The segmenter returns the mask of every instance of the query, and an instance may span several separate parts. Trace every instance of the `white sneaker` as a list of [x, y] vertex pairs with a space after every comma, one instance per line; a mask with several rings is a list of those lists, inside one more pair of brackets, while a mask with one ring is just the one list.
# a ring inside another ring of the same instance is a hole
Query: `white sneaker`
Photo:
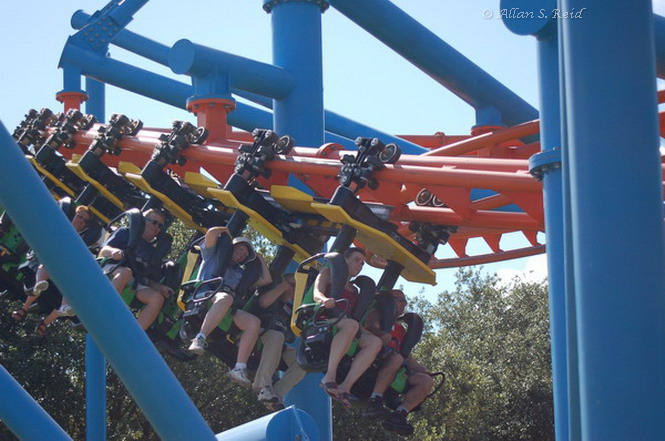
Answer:
[[63, 304], [58, 310], [60, 316], [63, 317], [71, 317], [76, 315], [75, 311], [73, 309], [70, 305], [66, 304]]
[[279, 410], [284, 408], [282, 397], [276, 394], [271, 386], [262, 387], [257, 398], [259, 402], [263, 403], [267, 408], [274, 411]]
[[243, 387], [251, 387], [252, 383], [247, 376], [247, 372], [246, 368], [235, 368], [228, 371], [227, 375], [232, 381], [238, 384]]
[[37, 282], [33, 288], [33, 292], [31, 296], [38, 297], [45, 291], [49, 288], [49, 283], [46, 279], [41, 281]]
[[192, 341], [188, 349], [191, 352], [197, 355], [202, 355], [205, 351], [206, 343], [205, 339], [199, 336], [196, 336]]

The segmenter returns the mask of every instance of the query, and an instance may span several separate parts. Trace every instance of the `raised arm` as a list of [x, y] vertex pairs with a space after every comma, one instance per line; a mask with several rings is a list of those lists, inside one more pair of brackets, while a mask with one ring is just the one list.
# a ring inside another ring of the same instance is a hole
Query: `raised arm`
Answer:
[[208, 229], [205, 235], [205, 248], [211, 248], [215, 246], [219, 238], [223, 234], [230, 234], [228, 228], [222, 226], [213, 227]]
[[260, 287], [268, 285], [272, 282], [272, 277], [265, 261], [261, 255], [257, 253], [257, 257], [261, 264], [261, 274], [258, 280], [255, 285], [255, 287]]
[[290, 288], [289, 282], [284, 278], [281, 283], [278, 284], [269, 290], [262, 294], [259, 298], [258, 303], [261, 308], [267, 308], [271, 306], [286, 290]]

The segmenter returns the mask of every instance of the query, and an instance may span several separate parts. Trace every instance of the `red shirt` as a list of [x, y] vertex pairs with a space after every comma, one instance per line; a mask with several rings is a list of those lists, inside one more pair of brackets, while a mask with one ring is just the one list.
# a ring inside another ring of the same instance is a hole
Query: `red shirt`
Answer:
[[400, 323], [396, 321], [393, 326], [391, 333], [391, 341], [389, 347], [393, 349], [398, 353], [401, 349], [402, 344], [405, 337], [406, 332], [406, 328]]

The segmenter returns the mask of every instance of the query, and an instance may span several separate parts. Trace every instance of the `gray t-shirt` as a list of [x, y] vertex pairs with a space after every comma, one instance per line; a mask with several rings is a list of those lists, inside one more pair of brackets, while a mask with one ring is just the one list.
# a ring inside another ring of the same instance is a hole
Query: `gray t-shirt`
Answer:
[[[220, 276], [220, 271], [218, 263], [215, 262], [216, 256], [216, 246], [207, 248], [202, 244], [201, 252], [202, 260], [201, 269], [199, 273], [199, 280], [207, 280]], [[229, 264], [223, 275], [224, 280], [223, 285], [234, 290], [237, 288], [244, 272], [243, 268], [237, 265]]]

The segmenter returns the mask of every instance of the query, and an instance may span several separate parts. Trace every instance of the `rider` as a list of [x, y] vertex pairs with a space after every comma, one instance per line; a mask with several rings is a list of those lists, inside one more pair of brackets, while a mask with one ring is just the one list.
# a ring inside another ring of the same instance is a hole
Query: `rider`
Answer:
[[[266, 331], [260, 336], [263, 347], [260, 361], [253, 384], [254, 389], [259, 391], [258, 400], [263, 403], [271, 410], [279, 410], [283, 408], [283, 397], [299, 382], [303, 379], [306, 373], [296, 362], [296, 352], [294, 348], [283, 344], [293, 336], [289, 327], [295, 289], [295, 279], [294, 274], [290, 273], [285, 275], [280, 283], [259, 296], [258, 303], [261, 309], [262, 325]], [[280, 363], [280, 360], [284, 360], [288, 367], [283, 376], [273, 385], [272, 378]]]
[[[347, 316], [337, 323], [338, 331], [333, 338], [331, 343], [327, 370], [321, 382], [321, 386], [328, 395], [338, 400], [347, 408], [351, 407], [350, 398], [350, 392], [353, 385], [356, 381], [372, 363], [381, 348], [381, 342], [379, 338], [365, 330], [357, 321]], [[347, 265], [348, 273], [344, 290], [341, 295], [341, 299], [346, 299], [349, 303], [346, 313], [351, 316], [358, 299], [358, 291], [349, 280], [359, 274], [364, 264], [365, 258], [365, 250], [351, 247], [342, 253]], [[334, 298], [328, 297], [331, 285], [331, 270], [326, 266], [317, 277], [314, 286], [314, 300], [329, 310], [335, 309], [336, 303]], [[360, 349], [354, 357], [347, 376], [341, 384], [336, 383], [338, 365], [357, 336]], [[335, 314], [332, 310], [329, 314]]]
[[[391, 332], [384, 332], [380, 325], [381, 316], [378, 309], [373, 309], [369, 312], [365, 323], [368, 330], [380, 338], [383, 344], [390, 349], [389, 354], [383, 358], [383, 365], [378, 373], [374, 388], [364, 415], [369, 417], [386, 418], [382, 424], [385, 429], [404, 435], [410, 435], [413, 431], [413, 427], [407, 420], [408, 413], [424, 401], [433, 388], [433, 380], [427, 369], [420, 364], [410, 355], [405, 359], [400, 353], [403, 341], [406, 335], [406, 329], [400, 320], [407, 304], [404, 292], [400, 290], [392, 290], [391, 293], [395, 301], [396, 309], [395, 320]], [[409, 388], [403, 398], [401, 405], [391, 414], [383, 405], [383, 393], [388, 389], [401, 365], [406, 365]]]
[[[223, 286], [215, 295], [212, 305], [206, 314], [199, 332], [192, 341], [188, 349], [195, 354], [202, 355], [205, 349], [207, 336], [217, 327], [234, 303], [235, 290], [238, 286], [245, 270], [244, 264], [256, 258], [261, 264], [261, 275], [253, 287], [260, 287], [271, 283], [272, 279], [263, 257], [255, 252], [249, 239], [242, 237], [237, 237], [232, 241], [233, 247], [231, 261], [223, 275]], [[259, 335], [260, 327], [260, 320], [255, 316], [243, 310], [237, 310], [233, 315], [235, 325], [243, 332], [238, 345], [238, 353], [235, 366], [227, 373], [231, 380], [245, 387], [249, 387], [252, 383], [247, 376], [247, 363]], [[224, 234], [230, 234], [228, 228], [219, 226], [210, 228], [206, 233], [201, 254], [204, 262], [213, 258], [218, 240]], [[210, 278], [221, 275], [215, 274], [204, 276]]]
[[[114, 268], [110, 274], [113, 285], [120, 294], [137, 276], [136, 298], [146, 305], [139, 313], [138, 318], [139, 325], [145, 330], [153, 323], [158, 316], [166, 298], [172, 295], [173, 291], [170, 287], [163, 285], [140, 274], [135, 275], [130, 268], [114, 263], [107, 263], [104, 268]], [[144, 212], [145, 225], [141, 240], [135, 252], [137, 257], [145, 262], [150, 262], [156, 249], [153, 245], [153, 241], [164, 228], [165, 216], [160, 210], [152, 208]], [[98, 257], [106, 257], [121, 263], [125, 258], [125, 250], [128, 245], [130, 237], [129, 227], [121, 227], [115, 231], [102, 248]]]
[[[29, 308], [38, 298], [41, 294], [49, 288], [49, 274], [43, 264], [39, 264], [36, 273], [36, 282], [33, 288], [31, 295], [28, 295], [21, 309], [17, 310], [12, 313], [12, 318], [18, 322], [22, 321], [25, 317]], [[80, 206], [76, 207], [75, 214], [71, 221], [73, 227], [77, 233], [81, 233], [89, 224], [92, 220], [92, 216], [87, 206]], [[63, 299], [63, 303], [60, 309], [53, 311], [47, 318], [40, 322], [35, 331], [38, 335], [43, 336], [46, 334], [46, 327], [60, 315], [68, 315], [68, 311], [72, 309]], [[67, 309], [67, 314], [64, 313]]]

